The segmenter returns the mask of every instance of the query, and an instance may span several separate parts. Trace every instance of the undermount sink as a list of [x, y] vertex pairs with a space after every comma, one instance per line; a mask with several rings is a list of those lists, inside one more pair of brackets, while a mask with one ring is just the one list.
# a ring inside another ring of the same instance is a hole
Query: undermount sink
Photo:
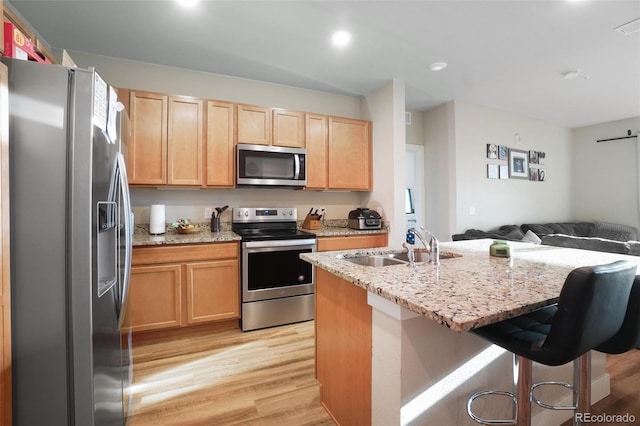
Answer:
[[367, 256], [362, 256], [350, 258], [344, 258], [344, 260], [357, 264], [365, 266], [370, 266], [377, 267], [394, 265], [403, 264], [407, 263], [407, 262], [391, 257], [387, 255], [369, 255]]
[[[378, 267], [405, 264], [409, 264], [408, 253], [409, 252], [404, 251], [400, 252], [392, 253], [381, 255], [369, 255], [353, 257], [344, 257], [343, 260], [356, 264], [365, 266]], [[422, 249], [414, 249], [415, 263], [428, 262], [428, 253]], [[463, 256], [452, 252], [440, 252], [440, 260], [444, 260]]]
[[[428, 262], [428, 252], [423, 249], [414, 249], [415, 262]], [[444, 260], [453, 258], [462, 257], [462, 255], [457, 253], [449, 252], [445, 252], [441, 251], [439, 254], [439, 259]], [[404, 251], [403, 252], [393, 253], [389, 254], [390, 257], [407, 262], [409, 261], [408, 256], [408, 252]]]

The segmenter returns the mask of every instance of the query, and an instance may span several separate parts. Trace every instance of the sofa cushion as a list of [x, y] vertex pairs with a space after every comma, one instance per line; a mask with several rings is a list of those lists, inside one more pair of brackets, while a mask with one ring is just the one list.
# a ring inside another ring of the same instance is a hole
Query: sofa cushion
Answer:
[[474, 229], [469, 229], [464, 232], [465, 233], [452, 235], [452, 241], [466, 240], [481, 239], [487, 238], [504, 240], [515, 241], [519, 241], [523, 238], [524, 234], [517, 225], [504, 225], [498, 228], [489, 231], [485, 231]]
[[602, 222], [596, 222], [590, 236], [594, 237], [603, 238], [611, 240], [622, 241], [638, 240], [638, 229], [632, 226]]
[[614, 253], [623, 254], [629, 254], [630, 250], [629, 243], [618, 241], [594, 237], [583, 237], [558, 234], [551, 234], [541, 237], [542, 244], [561, 247], [581, 249]]
[[594, 224], [589, 222], [568, 222], [564, 223], [529, 224], [521, 224], [521, 230], [525, 233], [530, 230], [540, 237], [550, 234], [558, 234], [574, 236], [590, 236]]
[[530, 242], [535, 244], [539, 244], [541, 243], [541, 239], [535, 233], [530, 230], [528, 230], [525, 234], [521, 241], [524, 242]]

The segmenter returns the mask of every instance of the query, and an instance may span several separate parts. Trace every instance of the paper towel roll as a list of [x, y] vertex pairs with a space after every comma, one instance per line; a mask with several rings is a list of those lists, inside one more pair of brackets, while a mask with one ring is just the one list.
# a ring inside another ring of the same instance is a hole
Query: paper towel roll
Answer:
[[166, 225], [165, 222], [165, 205], [161, 204], [150, 205], [150, 214], [149, 233], [155, 235], [160, 234], [164, 234]]

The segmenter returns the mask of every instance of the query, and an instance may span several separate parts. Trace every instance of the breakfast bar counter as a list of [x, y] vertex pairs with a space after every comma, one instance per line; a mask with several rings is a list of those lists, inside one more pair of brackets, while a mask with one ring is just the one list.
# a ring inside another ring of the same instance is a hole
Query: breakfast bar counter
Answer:
[[[373, 255], [387, 255], [403, 249], [386, 248], [308, 253], [300, 257], [316, 266], [316, 359], [317, 377], [322, 386], [321, 401], [339, 424], [363, 424], [384, 425], [409, 424], [422, 425], [441, 424], [470, 425], [475, 424], [466, 414], [466, 399], [479, 389], [511, 389], [511, 355], [466, 331], [525, 313], [557, 301], [566, 276], [575, 267], [609, 263], [624, 258], [640, 264], [640, 257], [522, 243], [511, 243], [511, 258], [489, 257], [490, 239], [440, 243], [441, 260], [439, 266], [419, 262], [412, 268], [407, 263], [375, 267], [356, 264], [347, 259]], [[592, 358], [592, 402], [609, 394], [609, 377], [604, 369], [605, 355], [594, 352]], [[550, 367], [534, 364], [534, 381], [553, 380], [571, 381], [572, 366]], [[557, 425], [568, 419], [572, 412], [544, 410], [534, 407], [532, 424]], [[505, 418], [510, 417], [510, 406], [484, 407], [486, 417]], [[541, 394], [546, 401], [566, 403], [571, 396], [556, 389]]]

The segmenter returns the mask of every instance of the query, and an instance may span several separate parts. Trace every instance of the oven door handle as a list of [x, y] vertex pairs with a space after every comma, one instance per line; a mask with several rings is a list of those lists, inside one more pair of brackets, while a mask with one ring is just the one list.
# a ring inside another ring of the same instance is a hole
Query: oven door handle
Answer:
[[311, 239], [282, 240], [264, 241], [254, 241], [242, 243], [244, 248], [259, 248], [282, 247], [292, 247], [314, 245], [316, 244], [316, 239], [311, 238]]

